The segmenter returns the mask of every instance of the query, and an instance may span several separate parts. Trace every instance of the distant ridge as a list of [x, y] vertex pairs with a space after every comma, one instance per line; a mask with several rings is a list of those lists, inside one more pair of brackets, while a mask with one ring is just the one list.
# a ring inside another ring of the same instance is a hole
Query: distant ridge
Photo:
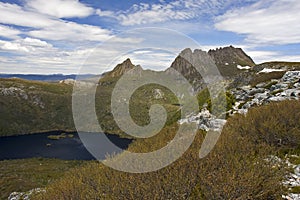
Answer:
[[48, 75], [40, 74], [0, 74], [0, 78], [17, 78], [29, 80], [39, 81], [52, 82], [56, 82], [67, 79], [76, 79], [74, 78], [80, 79], [84, 79], [89, 78], [94, 76], [96, 75], [90, 74], [79, 75], [73, 74], [68, 75], [58, 74], [52, 74]]

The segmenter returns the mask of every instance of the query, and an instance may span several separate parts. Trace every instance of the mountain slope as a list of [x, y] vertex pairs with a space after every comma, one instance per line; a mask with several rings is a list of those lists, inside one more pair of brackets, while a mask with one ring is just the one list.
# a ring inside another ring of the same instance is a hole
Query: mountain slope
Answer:
[[171, 65], [166, 71], [167, 73], [171, 73], [172, 69], [174, 69], [186, 78], [194, 87], [194, 91], [199, 91], [204, 88], [206, 84], [204, 82], [203, 78], [192, 63], [197, 63], [201, 68], [203, 70], [209, 75], [209, 70], [214, 74], [213, 68], [209, 69], [209, 66], [213, 62], [221, 74], [225, 79], [230, 80], [234, 79], [236, 76], [246, 71], [242, 68], [246, 66], [251, 69], [255, 64], [251, 58], [242, 49], [231, 46], [214, 50], [210, 50], [207, 52], [197, 49], [193, 51], [189, 48], [185, 49], [177, 56], [175, 60]]
[[[221, 74], [225, 77], [232, 77], [240, 73], [241, 73], [243, 67], [251, 67], [255, 66], [255, 64], [251, 57], [246, 54], [241, 48], [236, 48], [232, 46], [228, 46], [230, 47], [219, 48], [215, 50], [209, 50], [208, 53], [213, 59], [219, 70]], [[241, 65], [240, 69], [237, 67]]]
[[135, 64], [134, 66], [129, 58], [127, 58], [124, 62], [119, 64], [111, 71], [106, 73], [105, 76], [106, 77], [110, 77], [112, 78], [119, 77], [125, 73], [126, 72], [134, 68], [135, 66]]
[[52, 130], [74, 130], [71, 108], [71, 100], [72, 86], [64, 84], [39, 82], [35, 81], [28, 81], [20, 79], [0, 79], [0, 136], [7, 135], [30, 133]]

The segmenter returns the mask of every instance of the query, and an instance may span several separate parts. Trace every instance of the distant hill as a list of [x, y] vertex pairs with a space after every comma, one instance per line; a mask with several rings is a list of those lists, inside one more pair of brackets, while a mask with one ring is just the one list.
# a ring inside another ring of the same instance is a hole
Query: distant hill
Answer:
[[70, 74], [71, 75], [55, 74], [46, 75], [40, 74], [0, 74], [0, 78], [18, 78], [22, 79], [39, 81], [52, 82], [56, 82], [67, 79], [75, 79], [75, 78], [79, 79], [83, 79], [92, 77], [95, 75], [90, 74], [82, 75]]
[[19, 79], [0, 79], [0, 136], [6, 135], [25, 134], [38, 132], [42, 132], [50, 130], [75, 130], [72, 115], [71, 103], [72, 85], [36, 81]]

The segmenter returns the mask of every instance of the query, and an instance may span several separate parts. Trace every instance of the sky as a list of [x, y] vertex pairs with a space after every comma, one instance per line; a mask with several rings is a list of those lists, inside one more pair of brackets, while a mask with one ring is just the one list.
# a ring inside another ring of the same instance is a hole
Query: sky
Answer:
[[300, 0], [294, 0], [144, 0], [140, 1], [134, 0], [34, 0], [0, 0], [0, 73], [49, 74], [58, 73], [65, 74], [88, 73], [99, 74], [111, 69], [117, 64], [129, 57], [134, 64], [139, 64], [144, 68], [163, 70], [170, 66], [175, 57], [185, 48], [199, 48], [203, 50], [207, 50], [230, 45], [241, 48], [258, 63], [269, 61], [300, 61]]

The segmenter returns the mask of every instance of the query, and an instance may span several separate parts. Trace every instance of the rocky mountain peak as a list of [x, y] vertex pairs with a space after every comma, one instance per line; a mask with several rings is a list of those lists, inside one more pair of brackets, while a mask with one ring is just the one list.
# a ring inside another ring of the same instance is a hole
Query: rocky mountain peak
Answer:
[[209, 50], [208, 52], [197, 49], [193, 51], [189, 48], [184, 49], [176, 58], [174, 62], [171, 64], [170, 68], [165, 71], [170, 72], [174, 69], [185, 77], [190, 83], [194, 85], [196, 91], [204, 87], [205, 85], [201, 75], [192, 64], [196, 64], [200, 66], [202, 70], [206, 71], [209, 75], [209, 70], [212, 70], [210, 64], [210, 63], [214, 62], [218, 69], [221, 75], [226, 79], [232, 80], [238, 75], [248, 70], [254, 68], [255, 64], [251, 57], [246, 54], [241, 48], [236, 48], [232, 46], [227, 47], [219, 48], [213, 50]]
[[209, 50], [208, 53], [214, 60], [218, 66], [234, 66], [236, 67], [238, 65], [243, 66], [247, 66], [251, 67], [255, 66], [255, 64], [251, 57], [246, 54], [241, 48], [236, 48], [232, 46], [228, 46], [230, 47], [216, 48], [218, 49]]
[[[116, 66], [112, 71], [108, 72], [105, 76], [114, 77], [118, 77], [122, 75], [126, 72], [130, 70], [135, 68], [136, 66], [132, 64], [131, 60], [128, 57], [126, 60]], [[141, 68], [139, 65], [138, 68]]]
[[192, 51], [190, 48], [186, 48], [178, 55], [171, 65], [166, 71], [168, 73], [172, 73], [173, 70], [176, 70], [178, 72], [188, 80], [193, 86], [195, 91], [197, 91], [203, 88], [204, 84], [204, 82], [201, 75], [192, 64], [200, 60], [205, 60], [205, 55], [208, 56], [207, 52], [200, 50], [196, 50]]

